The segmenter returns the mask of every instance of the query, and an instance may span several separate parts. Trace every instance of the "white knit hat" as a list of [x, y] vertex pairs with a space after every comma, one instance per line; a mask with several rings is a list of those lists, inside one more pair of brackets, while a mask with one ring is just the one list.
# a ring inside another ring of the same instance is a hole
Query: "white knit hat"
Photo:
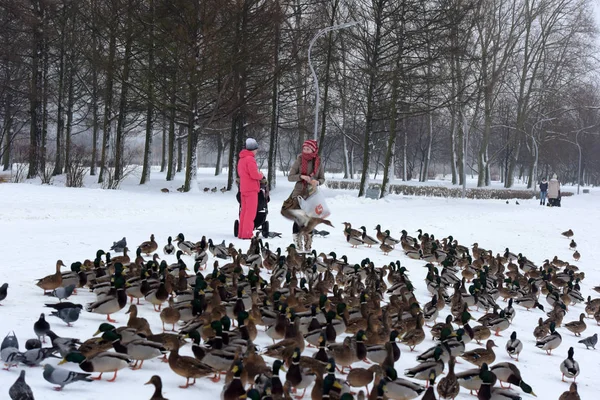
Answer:
[[250, 137], [246, 139], [245, 146], [246, 149], [251, 151], [259, 148], [257, 141], [253, 138], [250, 138]]

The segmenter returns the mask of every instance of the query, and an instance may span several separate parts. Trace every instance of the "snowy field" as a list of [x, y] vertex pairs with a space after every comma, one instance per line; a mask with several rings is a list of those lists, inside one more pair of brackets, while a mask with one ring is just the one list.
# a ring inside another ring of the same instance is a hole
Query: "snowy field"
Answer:
[[[159, 253], [169, 264], [175, 261], [175, 256], [163, 256], [162, 249], [168, 237], [183, 232], [188, 240], [197, 241], [204, 235], [216, 242], [231, 242], [246, 251], [249, 244], [233, 237], [233, 222], [238, 216], [238, 205], [232, 192], [203, 193], [203, 187], [223, 187], [227, 176], [213, 177], [208, 170], [201, 170], [198, 180], [199, 192], [179, 193], [174, 190], [182, 184], [183, 175], [179, 173], [175, 182], [165, 182], [161, 173], [153, 173], [151, 183], [143, 187], [137, 185], [139, 178], [133, 177], [117, 191], [99, 190], [90, 178], [84, 189], [65, 189], [57, 179], [56, 186], [43, 186], [33, 183], [0, 185], [0, 283], [9, 282], [8, 296], [0, 308], [0, 340], [14, 329], [23, 351], [25, 340], [35, 337], [32, 326], [42, 312], [49, 313], [43, 302], [54, 302], [35, 286], [36, 279], [53, 273], [56, 260], [61, 259], [69, 266], [72, 262], [93, 259], [97, 249], [109, 250], [111, 243], [125, 236], [132, 248], [154, 234], [159, 244]], [[325, 190], [333, 213], [330, 219], [335, 227], [328, 238], [316, 238], [313, 246], [318, 251], [335, 251], [339, 257], [346, 254], [353, 265], [368, 256], [379, 267], [398, 259], [407, 267], [419, 301], [423, 304], [431, 300], [423, 282], [426, 273], [425, 262], [408, 259], [399, 248], [386, 257], [378, 248], [351, 249], [342, 233], [344, 220], [357, 228], [364, 224], [373, 236], [375, 225], [380, 224], [397, 238], [403, 228], [413, 236], [419, 228], [440, 238], [450, 235], [469, 247], [476, 242], [482, 247], [502, 253], [507, 246], [514, 253], [522, 253], [537, 264], [555, 257], [574, 263], [568, 241], [559, 233], [573, 228], [581, 259], [576, 265], [587, 275], [581, 285], [583, 296], [598, 297], [592, 288], [600, 283], [600, 269], [597, 264], [598, 227], [600, 190], [592, 189], [590, 194], [563, 198], [563, 208], [542, 207], [536, 200], [515, 201], [446, 199], [391, 196], [383, 200], [358, 199], [355, 192]], [[570, 384], [561, 382], [560, 363], [566, 358], [568, 347], [573, 346], [582, 371], [577, 380], [581, 397], [587, 400], [597, 399], [598, 383], [594, 376], [600, 367], [599, 350], [587, 350], [564, 326], [558, 330], [563, 336], [562, 345], [550, 356], [535, 347], [533, 331], [539, 317], [546, 317], [539, 309], [531, 312], [516, 306], [517, 313], [512, 326], [497, 339], [497, 362], [511, 361], [503, 348], [511, 331], [515, 330], [525, 345], [519, 363], [523, 378], [542, 400], [556, 399]], [[201, 395], [208, 399], [218, 398], [223, 383], [216, 384], [205, 378], [187, 390], [178, 389], [186, 381], [158, 360], [150, 360], [139, 371], [121, 370], [115, 383], [100, 381], [91, 383], [77, 382], [56, 393], [42, 377], [42, 368], [22, 367], [0, 372], [0, 399], [8, 399], [7, 390], [17, 378], [21, 368], [27, 368], [27, 379], [37, 399], [97, 399], [100, 393], [107, 398], [150, 399], [154, 387], [142, 385], [155, 373], [163, 377], [164, 397], [174, 400]], [[271, 195], [269, 219], [272, 231], [283, 232], [283, 238], [269, 241], [271, 249], [291, 243], [291, 223], [280, 216], [279, 209], [292, 186], [280, 176], [277, 189]], [[89, 339], [105, 316], [84, 312], [71, 329], [57, 318], [47, 317], [57, 335]], [[412, 353], [401, 345], [402, 356], [395, 366], [401, 377], [405, 368], [416, 366], [415, 356], [434, 344], [426, 327], [427, 339]], [[154, 332], [161, 332], [160, 318], [149, 303], [140, 306], [140, 316], [148, 319]], [[70, 301], [83, 304], [92, 302], [96, 296], [86, 290], [81, 290]], [[564, 322], [576, 320], [586, 305], [571, 306]], [[600, 329], [591, 318], [583, 338], [598, 333]], [[272, 341], [260, 332], [257, 345], [263, 347]], [[121, 324], [127, 324], [124, 310], [112, 316]], [[457, 372], [470, 368], [471, 364], [460, 360]], [[458, 399], [473, 398], [462, 389]], [[192, 257], [183, 257], [189, 267], [193, 265]], [[65, 367], [79, 371], [75, 364], [69, 363]], [[479, 346], [473, 342], [467, 346], [467, 351]], [[186, 346], [181, 353], [191, 354], [190, 346]], [[167, 187], [171, 193], [161, 193], [160, 189]], [[476, 319], [482, 312], [472, 312]], [[540, 302], [549, 309], [543, 297]], [[533, 397], [521, 393], [524, 399]], [[53, 365], [60, 360], [50, 359]]]

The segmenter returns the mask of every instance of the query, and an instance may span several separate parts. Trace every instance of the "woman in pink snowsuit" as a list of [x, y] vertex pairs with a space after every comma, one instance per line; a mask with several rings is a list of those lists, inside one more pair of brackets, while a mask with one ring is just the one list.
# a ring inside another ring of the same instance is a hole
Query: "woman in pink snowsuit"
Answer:
[[265, 177], [258, 169], [255, 157], [258, 150], [258, 144], [254, 138], [248, 138], [245, 145], [245, 149], [241, 150], [237, 167], [237, 171], [240, 182], [241, 208], [238, 234], [238, 238], [243, 239], [251, 239], [253, 236], [254, 224], [254, 220], [256, 216], [258, 204], [258, 194], [260, 190], [260, 181]]

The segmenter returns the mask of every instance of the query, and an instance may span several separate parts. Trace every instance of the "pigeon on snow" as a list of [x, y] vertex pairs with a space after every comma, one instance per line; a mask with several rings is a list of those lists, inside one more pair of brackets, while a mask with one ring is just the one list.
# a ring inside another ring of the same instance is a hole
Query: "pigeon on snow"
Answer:
[[42, 367], [44, 368], [43, 375], [44, 379], [49, 382], [58, 386], [53, 389], [60, 391], [67, 385], [77, 381], [81, 381], [92, 382], [92, 379], [90, 378], [91, 374], [74, 372], [69, 370], [47, 364]]
[[19, 378], [15, 382], [9, 389], [9, 395], [12, 400], [34, 400], [33, 392], [29, 386], [25, 381], [25, 370], [21, 370]]
[[110, 250], [118, 253], [122, 253], [124, 249], [127, 245], [127, 242], [125, 237], [122, 238], [122, 239], [116, 242], [113, 242], [113, 246], [110, 249]]
[[594, 335], [581, 340], [578, 342], [584, 344], [588, 350], [591, 346], [594, 350], [596, 345], [598, 341], [598, 336], [596, 332]]

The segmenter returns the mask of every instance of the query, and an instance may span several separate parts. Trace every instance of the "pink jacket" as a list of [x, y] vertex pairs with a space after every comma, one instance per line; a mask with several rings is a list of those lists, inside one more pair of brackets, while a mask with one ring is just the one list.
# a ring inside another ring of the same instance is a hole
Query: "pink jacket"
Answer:
[[258, 193], [260, 189], [260, 182], [264, 176], [258, 169], [254, 155], [251, 151], [244, 149], [240, 152], [237, 168], [237, 172], [240, 180], [240, 193]]

